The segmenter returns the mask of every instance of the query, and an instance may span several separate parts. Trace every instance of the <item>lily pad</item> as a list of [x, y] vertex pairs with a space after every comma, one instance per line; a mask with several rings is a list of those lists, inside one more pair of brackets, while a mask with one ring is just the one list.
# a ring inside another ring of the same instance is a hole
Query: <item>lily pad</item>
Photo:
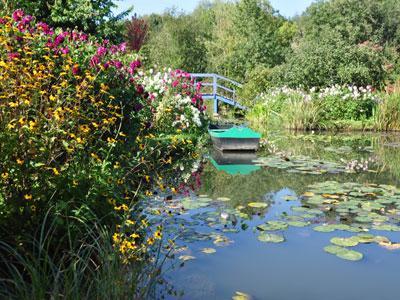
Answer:
[[330, 242], [333, 244], [338, 246], [349, 247], [355, 246], [359, 243], [357, 238], [356, 237], [344, 238], [339, 237], [335, 237], [330, 240]]
[[234, 297], [233, 295], [232, 300], [250, 300], [253, 298], [249, 295], [238, 291], [236, 291]]
[[311, 224], [309, 223], [311, 222], [295, 221], [289, 221], [288, 224], [289, 226], [296, 227], [305, 227]]
[[263, 233], [262, 233], [258, 236], [258, 240], [262, 242], [271, 243], [280, 243], [285, 241], [285, 239], [283, 236], [275, 234]]
[[264, 208], [268, 207], [268, 204], [264, 202], [252, 202], [248, 203], [248, 206], [254, 208]]
[[200, 251], [206, 254], [211, 254], [216, 253], [216, 250], [213, 248], [204, 248]]
[[194, 256], [188, 255], [181, 255], [183, 256], [179, 256], [179, 259], [183, 261], [194, 260], [195, 258]]
[[325, 247], [324, 246], [324, 251], [326, 251], [326, 252], [337, 256], [338, 257], [346, 260], [355, 261], [361, 260], [363, 258], [363, 254], [359, 252], [342, 247], [334, 245], [330, 245]]
[[231, 200], [230, 198], [226, 197], [218, 197], [216, 200], [218, 201], [227, 202]]

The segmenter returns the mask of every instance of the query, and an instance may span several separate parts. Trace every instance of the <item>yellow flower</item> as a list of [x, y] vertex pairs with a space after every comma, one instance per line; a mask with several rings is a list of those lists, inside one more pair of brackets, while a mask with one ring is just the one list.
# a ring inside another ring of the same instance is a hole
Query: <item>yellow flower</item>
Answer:
[[141, 222], [143, 226], [148, 227], [149, 225], [146, 219], [142, 219]]
[[158, 232], [157, 230], [154, 234], [154, 238], [157, 239], [161, 239], [162, 237], [162, 232], [158, 230]]
[[56, 169], [58, 168], [52, 168], [52, 170], [54, 174], [54, 175], [58, 176], [60, 174], [58, 170]]
[[49, 98], [51, 101], [55, 101], [56, 99], [57, 98], [53, 95], [50, 95]]
[[6, 172], [4, 172], [1, 174], [1, 178], [4, 180], [7, 180], [9, 176], [10, 175]]
[[119, 243], [120, 241], [120, 235], [118, 233], [114, 233], [113, 238], [114, 243]]
[[152, 237], [151, 237], [147, 239], [147, 244], [149, 245], [153, 245], [155, 241], [156, 240]]
[[131, 220], [127, 220], [126, 223], [128, 225], [134, 225], [135, 223], [135, 222]]
[[150, 183], [148, 182], [150, 182], [150, 177], [151, 176], [147, 175], [145, 177], [146, 182]]
[[25, 117], [21, 117], [18, 121], [18, 124], [19, 122], [21, 126], [25, 124], [26, 120]]
[[36, 210], [36, 206], [34, 205], [31, 206], [31, 211], [35, 212]]
[[115, 207], [116, 201], [116, 200], [112, 198], [108, 198], [107, 200], [109, 204], [114, 205]]
[[177, 192], [177, 190], [173, 187], [172, 186], [171, 190], [175, 195]]
[[82, 132], [87, 133], [91, 132], [90, 131], [90, 127], [87, 125], [81, 125], [79, 128]]
[[121, 167], [119, 162], [116, 162], [113, 167], [115, 168], [113, 169], [119, 169]]
[[22, 165], [24, 162], [25, 161], [18, 158], [17, 159], [16, 161], [18, 165]]
[[32, 200], [32, 195], [30, 194], [25, 194], [24, 197], [25, 200]]
[[29, 128], [31, 131], [35, 130], [35, 128], [37, 125], [37, 123], [33, 121], [29, 121]]
[[141, 236], [139, 234], [135, 233], [134, 233], [129, 236], [134, 239], [136, 238], [139, 238]]
[[122, 185], [124, 182], [124, 180], [120, 179], [118, 179], [117, 182], [118, 185]]

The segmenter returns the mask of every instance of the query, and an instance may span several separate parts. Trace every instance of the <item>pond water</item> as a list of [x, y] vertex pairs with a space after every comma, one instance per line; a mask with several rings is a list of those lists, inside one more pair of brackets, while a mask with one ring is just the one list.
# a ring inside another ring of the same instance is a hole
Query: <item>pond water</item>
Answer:
[[268, 135], [269, 150], [260, 151], [255, 157], [250, 154], [223, 155], [212, 151], [202, 173], [202, 184], [196, 194], [166, 201], [161, 197], [152, 200], [149, 212], [158, 207], [165, 207], [174, 214], [165, 221], [165, 232], [171, 236], [179, 235], [175, 242], [179, 247], [174, 256], [174, 268], [165, 271], [165, 277], [180, 296], [165, 295], [166, 299], [260, 299], [339, 300], [398, 299], [400, 295], [400, 170], [400, 136], [395, 134], [386, 135], [378, 134], [286, 134]]

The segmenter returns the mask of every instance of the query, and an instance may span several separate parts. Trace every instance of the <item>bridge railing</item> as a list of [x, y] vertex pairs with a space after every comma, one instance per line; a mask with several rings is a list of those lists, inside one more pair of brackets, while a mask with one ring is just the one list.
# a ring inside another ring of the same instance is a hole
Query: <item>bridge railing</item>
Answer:
[[199, 79], [203, 88], [202, 90], [203, 98], [206, 99], [214, 99], [214, 112], [218, 114], [218, 105], [219, 101], [229, 104], [242, 109], [247, 109], [237, 101], [237, 89], [239, 89], [243, 86], [240, 83], [220, 75], [212, 73], [192, 73], [191, 75], [195, 80], [196, 84]]

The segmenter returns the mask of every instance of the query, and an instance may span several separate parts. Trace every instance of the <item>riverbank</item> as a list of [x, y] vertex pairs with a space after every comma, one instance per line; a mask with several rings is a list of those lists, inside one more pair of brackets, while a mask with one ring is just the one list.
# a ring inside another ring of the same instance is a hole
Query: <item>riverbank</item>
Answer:
[[272, 89], [262, 94], [255, 99], [246, 115], [247, 120], [257, 126], [298, 130], [323, 130], [346, 131], [400, 131], [400, 94], [398, 86], [390, 93], [376, 92], [370, 87], [342, 86], [337, 85], [318, 90], [312, 89], [308, 91], [300, 89], [280, 88]]

